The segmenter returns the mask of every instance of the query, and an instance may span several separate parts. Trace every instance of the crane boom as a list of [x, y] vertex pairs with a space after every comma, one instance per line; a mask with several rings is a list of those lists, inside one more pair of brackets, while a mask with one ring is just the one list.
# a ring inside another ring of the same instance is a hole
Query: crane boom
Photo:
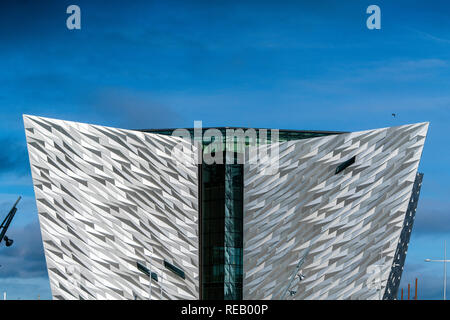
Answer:
[[12, 221], [17, 210], [16, 205], [17, 207], [17, 205], [21, 199], [21, 197], [20, 195], [11, 209], [8, 214], [5, 218], [0, 226], [1, 231], [0, 234], [0, 243], [2, 242], [8, 229], [10, 224]]

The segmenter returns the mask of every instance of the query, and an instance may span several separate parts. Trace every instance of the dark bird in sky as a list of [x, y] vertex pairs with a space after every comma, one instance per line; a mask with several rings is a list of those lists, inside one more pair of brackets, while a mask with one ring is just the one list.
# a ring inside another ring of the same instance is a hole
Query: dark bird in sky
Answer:
[[393, 115], [391, 116], [396, 117], [396, 114], [394, 113], [391, 114]]

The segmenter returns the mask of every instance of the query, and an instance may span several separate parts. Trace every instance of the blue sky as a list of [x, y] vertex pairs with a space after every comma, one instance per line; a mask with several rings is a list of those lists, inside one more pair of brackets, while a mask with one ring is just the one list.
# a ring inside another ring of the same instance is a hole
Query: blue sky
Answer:
[[[246, 126], [279, 128], [353, 131], [428, 121], [430, 126], [420, 167], [425, 176], [401, 286], [405, 288], [419, 277], [419, 299], [438, 299], [442, 297], [443, 265], [423, 262], [424, 258], [440, 258], [443, 253], [443, 240], [450, 240], [450, 169], [450, 131], [450, 3], [445, 1], [289, 1], [116, 1], [19, 1], [7, 0], [0, 3], [0, 211], [3, 216], [20, 193], [24, 198], [9, 233], [15, 241], [13, 248], [0, 247], [0, 291], [8, 291], [9, 299], [51, 299], [41, 241], [23, 128], [22, 113], [125, 128], [192, 127], [194, 120], [202, 120], [204, 126]], [[66, 25], [66, 7], [75, 3], [81, 7], [81, 30], [67, 30]], [[367, 30], [365, 9], [373, 3], [381, 7], [381, 30]]]

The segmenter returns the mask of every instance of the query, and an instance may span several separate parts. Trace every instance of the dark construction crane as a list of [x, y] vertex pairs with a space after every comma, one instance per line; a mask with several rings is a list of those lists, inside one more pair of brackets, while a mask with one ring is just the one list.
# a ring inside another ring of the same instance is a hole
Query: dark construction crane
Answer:
[[7, 215], [0, 226], [0, 231], [1, 229], [0, 236], [0, 245], [4, 238], [5, 242], [5, 245], [8, 247], [12, 245], [13, 244], [13, 240], [9, 238], [5, 235], [11, 222], [12, 221], [17, 210], [17, 208], [16, 207], [21, 198], [20, 195], [19, 197], [12, 208]]

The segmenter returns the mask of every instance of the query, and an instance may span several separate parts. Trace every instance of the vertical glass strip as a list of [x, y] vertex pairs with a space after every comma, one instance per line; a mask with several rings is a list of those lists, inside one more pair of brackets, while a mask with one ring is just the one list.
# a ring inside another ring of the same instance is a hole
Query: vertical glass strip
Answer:
[[224, 252], [225, 256], [224, 277], [224, 300], [242, 300], [243, 257], [243, 166], [238, 164], [229, 164], [225, 166], [225, 235]]
[[225, 228], [224, 224], [225, 220], [225, 165], [210, 165], [202, 164], [202, 225], [202, 260], [202, 264], [201, 268], [202, 276], [202, 299], [209, 300], [224, 300], [224, 246]]

